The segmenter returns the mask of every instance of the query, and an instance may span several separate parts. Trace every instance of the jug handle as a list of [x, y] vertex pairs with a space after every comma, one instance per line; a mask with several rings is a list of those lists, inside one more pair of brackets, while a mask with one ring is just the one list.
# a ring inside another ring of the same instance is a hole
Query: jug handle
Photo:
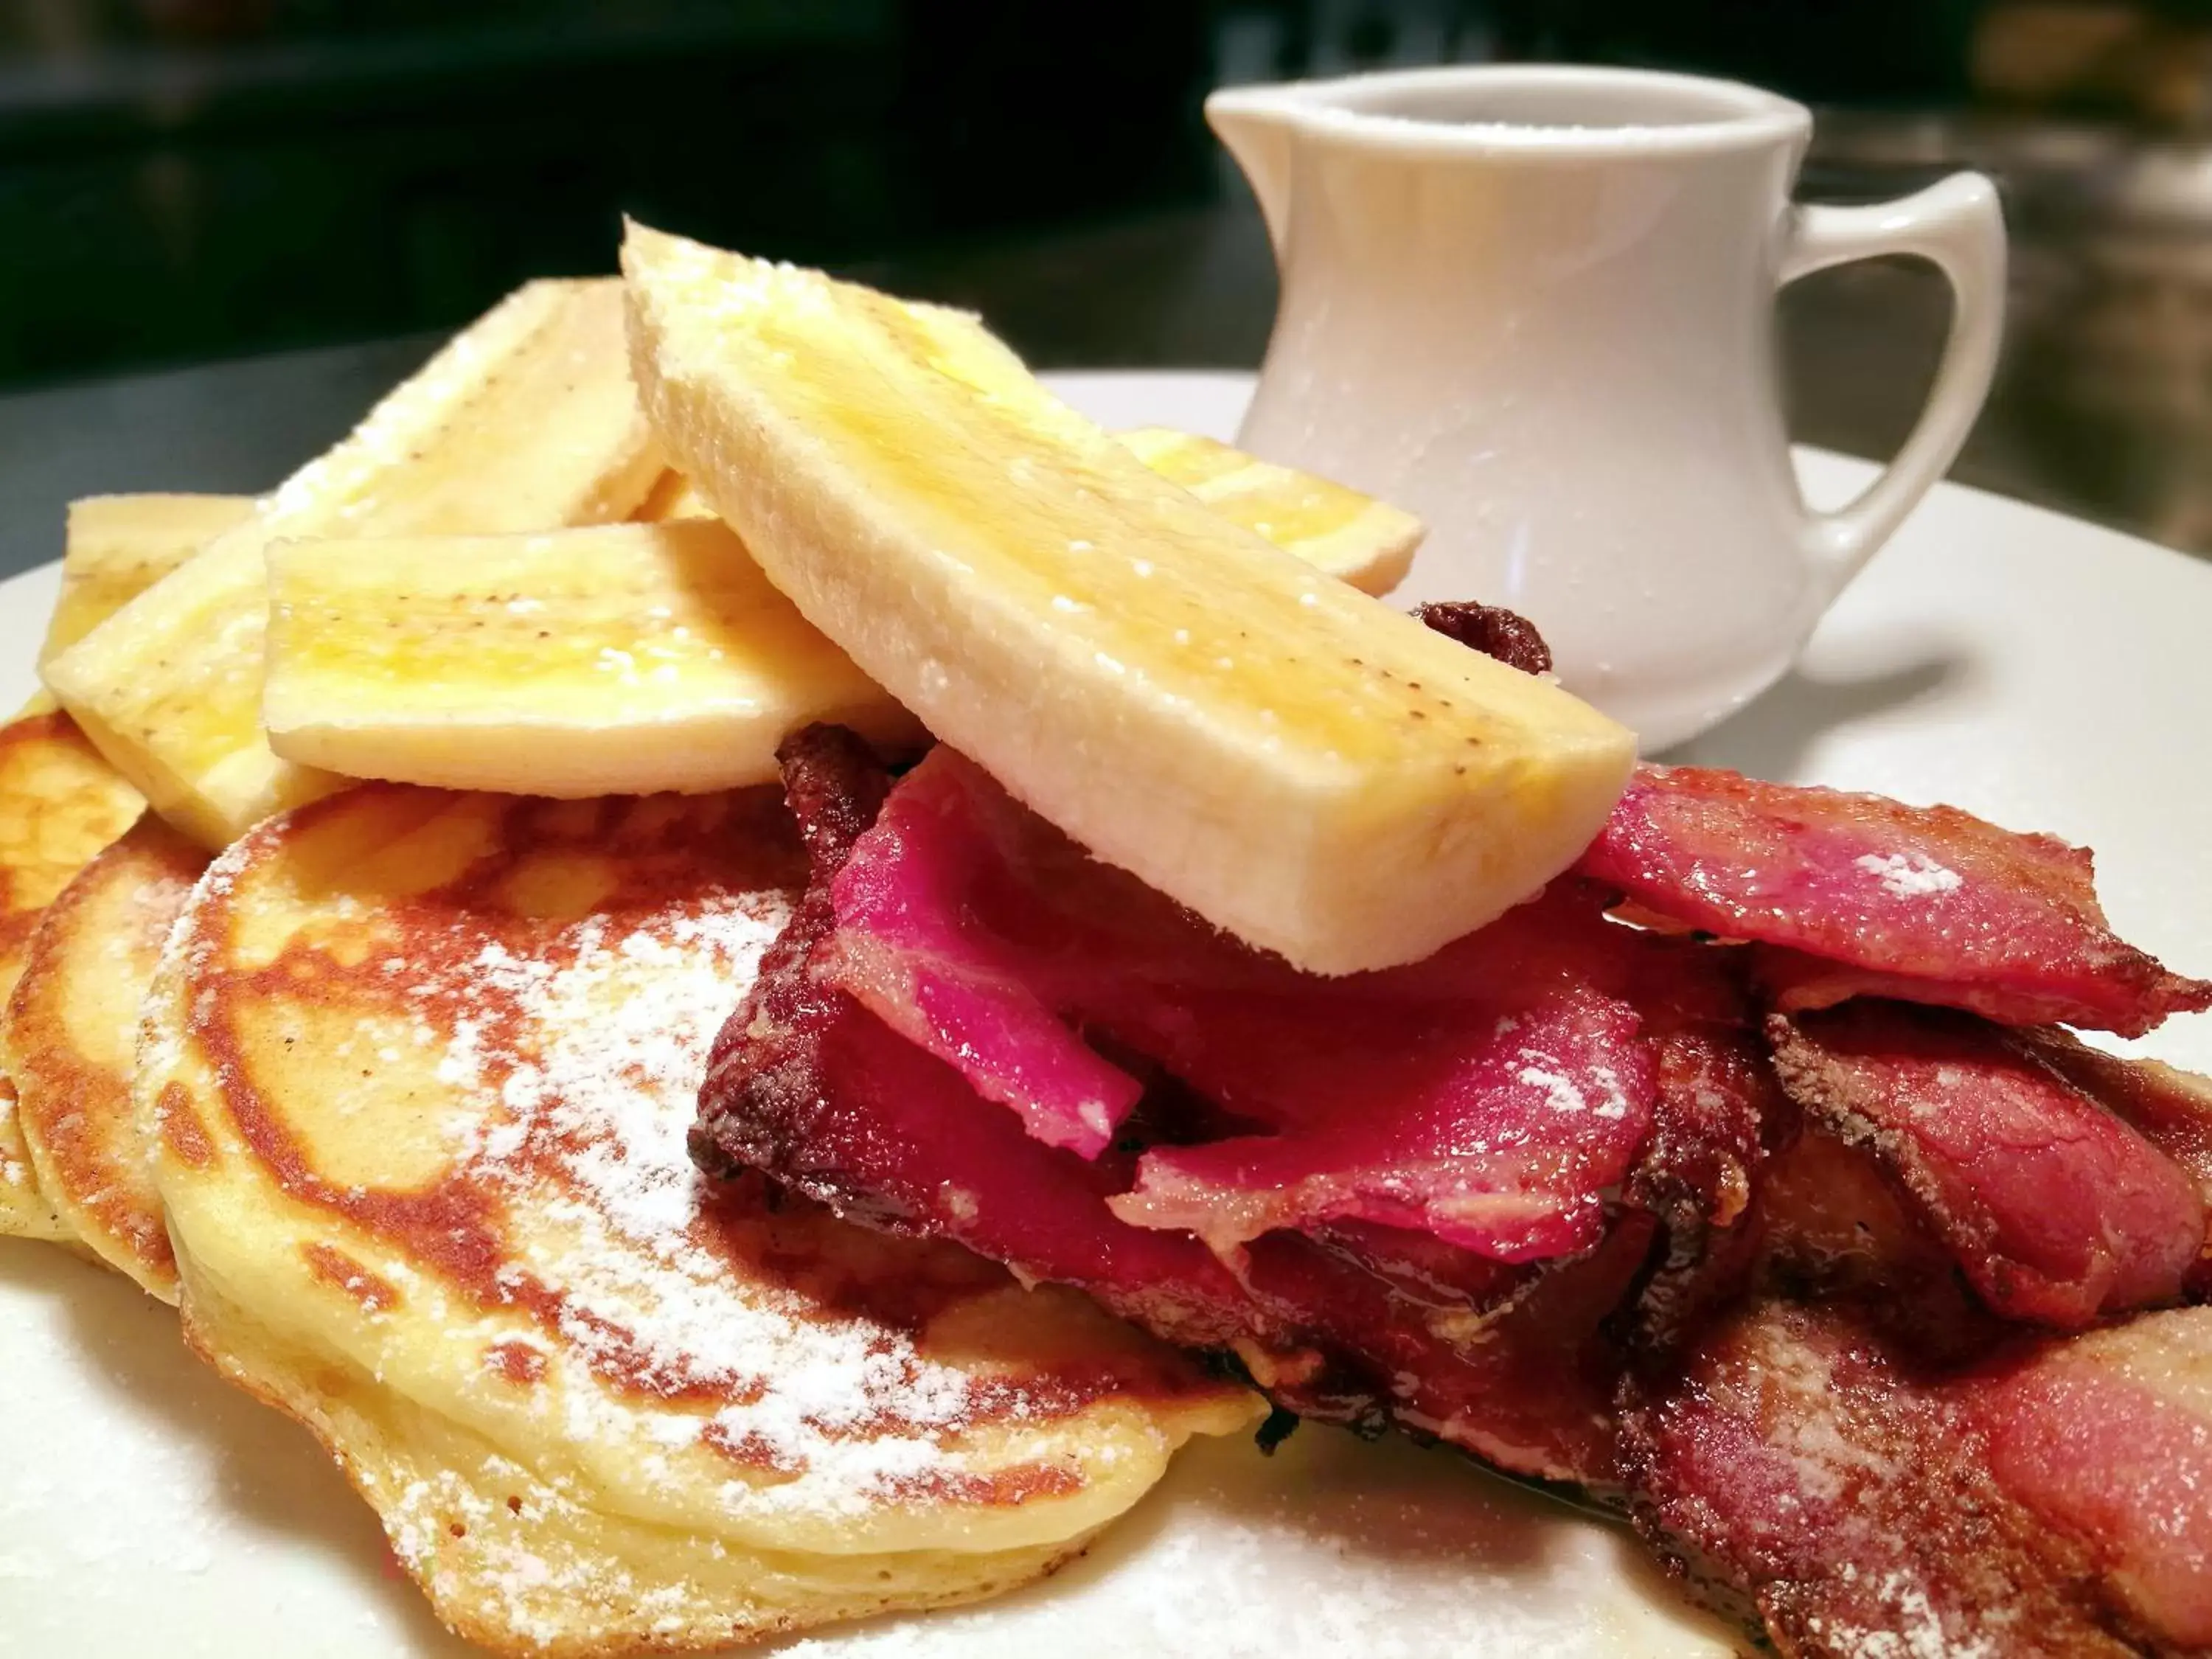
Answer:
[[1997, 361], [2005, 304], [2007, 249], [2001, 204], [1995, 185], [1982, 174], [1960, 172], [1905, 198], [1866, 206], [1805, 205], [1792, 210], [1781, 262], [1782, 283], [1836, 264], [1884, 255], [1916, 255], [1935, 264], [1948, 282], [1954, 298], [1948, 338], [1919, 421], [1893, 460], [1858, 496], [1838, 511], [1809, 514], [1802, 532], [1805, 556], [1831, 599], [1852, 578], [1956, 459], [1986, 398]]

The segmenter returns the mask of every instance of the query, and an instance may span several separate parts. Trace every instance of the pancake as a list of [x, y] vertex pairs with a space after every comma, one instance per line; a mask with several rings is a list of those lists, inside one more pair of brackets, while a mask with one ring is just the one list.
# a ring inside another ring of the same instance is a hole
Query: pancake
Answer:
[[802, 869], [797, 842], [775, 793], [557, 803], [371, 784], [258, 826], [210, 868], [171, 938], [146, 1007], [135, 1095], [155, 1138], [155, 1175], [176, 1249], [186, 1337], [225, 1374], [315, 1431], [380, 1516], [396, 1554], [454, 1630], [501, 1652], [591, 1655], [694, 1650], [863, 1614], [975, 1599], [1047, 1573], [1150, 1488], [1182, 1440], [1251, 1423], [1253, 1401], [1069, 1293], [1030, 1291], [959, 1248], [882, 1239], [758, 1186], [708, 1190], [684, 1149], [708, 1043], [787, 917]]
[[163, 943], [209, 859], [199, 848], [149, 813], [77, 875], [46, 908], [27, 945], [22, 975], [0, 1021], [0, 1061], [18, 1092], [17, 1115], [39, 1188], [67, 1227], [100, 1257], [163, 1301], [176, 1301], [173, 1258], [152, 1178], [150, 1152], [131, 1097], [139, 1008], [156, 969]]
[[[42, 696], [0, 729], [0, 1000], [13, 992], [42, 910], [90, 860], [129, 828], [143, 809], [143, 799], [100, 757], [69, 719]], [[0, 1076], [0, 1233], [60, 1242], [73, 1240], [72, 1231], [40, 1190], [16, 1113], [15, 1085]]]

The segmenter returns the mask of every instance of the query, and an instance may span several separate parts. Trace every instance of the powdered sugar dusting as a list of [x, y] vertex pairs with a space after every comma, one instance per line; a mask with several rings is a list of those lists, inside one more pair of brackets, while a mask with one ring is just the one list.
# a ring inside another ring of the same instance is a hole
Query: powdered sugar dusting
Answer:
[[[172, 927], [161, 951], [155, 981], [155, 987], [205, 969], [214, 957], [215, 940], [202, 926], [204, 915], [228, 903], [234, 896], [238, 876], [263, 849], [266, 825], [234, 842], [206, 867]], [[137, 1036], [135, 1089], [142, 1091], [137, 1106], [159, 1129], [168, 1114], [161, 1085], [179, 1074], [185, 1060], [185, 1019], [171, 1017], [163, 997], [149, 995]]]
[[1869, 853], [1854, 860], [1855, 867], [1877, 878], [1885, 891], [1899, 898], [1926, 896], [1954, 890], [1964, 884], [1959, 872], [1921, 854], [1891, 853], [1887, 854]]
[[20, 1144], [21, 1132], [16, 1121], [17, 1099], [15, 1091], [4, 1077], [0, 1077], [0, 1185], [26, 1187], [29, 1186], [29, 1172], [26, 1162], [11, 1155], [9, 1149], [12, 1145]]
[[[1883, 1626], [1861, 1626], [1838, 1619], [1810, 1618], [1807, 1626], [1835, 1652], [1852, 1659], [1996, 1659], [2002, 1645], [1996, 1636], [1987, 1633], [1965, 1633], [1950, 1631], [1923, 1587], [1911, 1574], [1893, 1571], [1875, 1588], [1875, 1595], [1887, 1620]], [[2001, 1611], [1990, 1623], [2006, 1623]]]
[[[437, 1070], [446, 1085], [485, 1097], [461, 1150], [467, 1179], [512, 1195], [518, 1236], [501, 1282], [521, 1301], [542, 1287], [556, 1294], [569, 1433], [586, 1443], [627, 1431], [673, 1451], [698, 1441], [744, 1449], [722, 1493], [732, 1517], [854, 1512], [898, 1500], [915, 1480], [965, 1472], [964, 1454], [942, 1443], [971, 1420], [975, 1384], [963, 1371], [924, 1358], [908, 1335], [865, 1317], [828, 1312], [793, 1291], [738, 1276], [711, 1247], [701, 1209], [709, 1195], [684, 1143], [708, 1049], [720, 1022], [786, 918], [786, 905], [755, 894], [718, 894], [671, 904], [642, 924], [590, 916], [529, 947], [489, 939], [461, 969], [417, 988], [416, 997], [453, 1035]], [[665, 1410], [599, 1380], [616, 1373], [672, 1401]], [[704, 1390], [720, 1400], [709, 1416], [690, 1403]]]
[[1590, 1079], [1600, 1086], [1601, 1095], [1593, 1101], [1571, 1077], [1554, 1068], [1543, 1051], [1524, 1048], [1518, 1052], [1522, 1064], [1514, 1074], [1516, 1082], [1542, 1092], [1547, 1109], [1566, 1115], [1589, 1113], [1599, 1118], [1616, 1121], [1625, 1118], [1631, 1108], [1627, 1091], [1617, 1071], [1609, 1066], [1594, 1063], [1589, 1068]]

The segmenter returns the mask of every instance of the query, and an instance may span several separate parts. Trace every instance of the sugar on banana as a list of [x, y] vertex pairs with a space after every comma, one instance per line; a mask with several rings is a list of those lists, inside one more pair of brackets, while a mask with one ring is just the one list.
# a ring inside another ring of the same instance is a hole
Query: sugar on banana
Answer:
[[623, 359], [620, 294], [607, 280], [526, 284], [478, 320], [378, 405], [349, 437], [286, 481], [258, 509], [43, 665], [46, 684], [100, 750], [170, 823], [211, 848], [227, 844], [258, 819], [342, 786], [335, 775], [279, 758], [268, 746], [259, 722], [267, 600], [264, 552], [276, 539], [298, 536], [499, 532], [623, 520], [641, 502], [665, 469], [640, 416]]
[[1633, 763], [1632, 735], [1565, 692], [1458, 647], [1222, 519], [1044, 390], [975, 319], [631, 226], [624, 248], [635, 376], [663, 447], [802, 612], [932, 728], [1091, 849], [1231, 932], [1314, 972], [1344, 973], [1417, 959], [1523, 899], [1571, 860], [1599, 827]]

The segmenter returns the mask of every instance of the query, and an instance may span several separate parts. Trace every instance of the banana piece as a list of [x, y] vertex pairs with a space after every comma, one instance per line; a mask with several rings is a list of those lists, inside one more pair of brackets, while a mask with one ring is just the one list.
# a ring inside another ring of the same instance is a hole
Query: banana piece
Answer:
[[[1218, 514], [1340, 580], [1377, 597], [1388, 593], [1403, 579], [1425, 533], [1425, 525], [1413, 514], [1340, 484], [1287, 467], [1264, 462], [1218, 441], [1166, 428], [1144, 428], [1115, 434], [1146, 465], [1195, 495]], [[636, 517], [642, 520], [714, 517], [714, 509], [695, 484], [678, 471], [665, 475]]]
[[919, 746], [920, 725], [795, 611], [719, 519], [694, 518], [502, 538], [303, 542], [277, 545], [268, 554], [270, 609], [264, 717], [271, 746], [287, 759], [360, 777], [561, 797], [714, 790], [773, 781], [777, 745], [787, 733], [818, 720], [849, 726], [889, 750]]
[[665, 471], [633, 517], [640, 522], [654, 522], [689, 519], [711, 519], [716, 516], [712, 507], [682, 473], [672, 470]]
[[1379, 598], [1402, 581], [1425, 532], [1422, 520], [1409, 513], [1328, 480], [1254, 458], [1219, 441], [1164, 428], [1145, 428], [1117, 433], [1117, 439], [1151, 469], [1188, 490], [1216, 513], [1354, 587]]
[[254, 514], [45, 665], [46, 683], [94, 743], [173, 825], [212, 849], [225, 845], [260, 818], [344, 786], [339, 776], [278, 758], [258, 725], [267, 604], [264, 555], [276, 540], [304, 536], [493, 533], [622, 520], [638, 506], [665, 468], [640, 417], [623, 358], [621, 295], [613, 282], [540, 282], [521, 288], [456, 338], [416, 375], [386, 398], [349, 438], [291, 477]]
[[1050, 395], [973, 319], [631, 226], [624, 248], [635, 370], [647, 410], [665, 448], [804, 615], [929, 726], [1086, 847], [1232, 933], [1310, 971], [1337, 975], [1419, 959], [1528, 896], [1577, 856], [1601, 823], [1635, 759], [1632, 734], [1562, 690], [1456, 645], [1218, 517]]
[[149, 586], [181, 565], [216, 538], [246, 520], [256, 506], [252, 497], [185, 494], [140, 494], [88, 497], [69, 505], [61, 590], [38, 657], [42, 666]]

